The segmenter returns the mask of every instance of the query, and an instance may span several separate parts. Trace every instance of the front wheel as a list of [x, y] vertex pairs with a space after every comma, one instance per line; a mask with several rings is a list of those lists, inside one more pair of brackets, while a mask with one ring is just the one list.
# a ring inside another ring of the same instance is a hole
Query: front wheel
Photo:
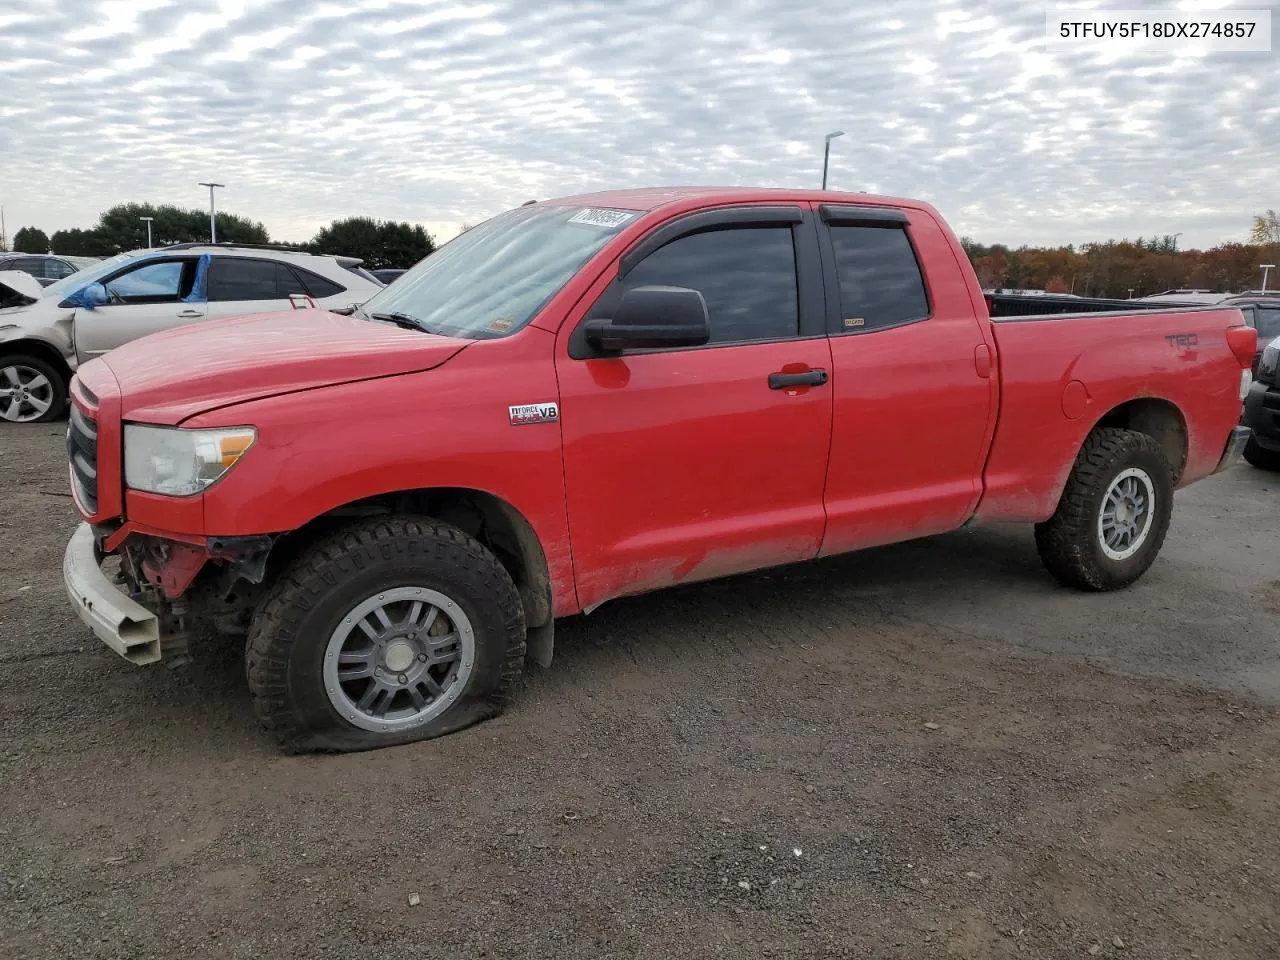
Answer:
[[66, 379], [53, 365], [38, 357], [22, 355], [0, 356], [0, 421], [27, 423], [40, 423], [56, 420], [65, 413], [68, 403], [68, 389]]
[[1257, 468], [1270, 471], [1280, 471], [1280, 452], [1267, 449], [1258, 444], [1254, 437], [1250, 436], [1243, 450], [1243, 459], [1251, 465]]
[[425, 518], [394, 516], [354, 525], [308, 549], [276, 582], [251, 625], [247, 646], [248, 677], [257, 716], [287, 750], [298, 751], [355, 751], [426, 739], [458, 730], [500, 713], [522, 672], [525, 649], [525, 625], [522, 605], [510, 576], [493, 555], [478, 542], [454, 528]]
[[1090, 435], [1080, 451], [1054, 516], [1035, 528], [1036, 543], [1044, 566], [1059, 580], [1069, 586], [1096, 591], [1112, 590], [1126, 586], [1140, 578], [1154, 562], [1166, 535], [1172, 512], [1173, 472], [1157, 441], [1144, 433], [1116, 428], [1101, 428]]

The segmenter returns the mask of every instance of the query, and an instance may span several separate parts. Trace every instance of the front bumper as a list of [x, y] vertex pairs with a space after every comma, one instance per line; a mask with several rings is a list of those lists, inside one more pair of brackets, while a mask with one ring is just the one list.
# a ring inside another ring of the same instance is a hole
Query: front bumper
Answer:
[[69, 542], [64, 555], [64, 584], [72, 604], [80, 618], [100, 640], [122, 657], [135, 665], [144, 665], [158, 662], [161, 658], [160, 625], [156, 615], [124, 594], [101, 572], [96, 555], [93, 529], [86, 523], [81, 523]]
[[1214, 472], [1219, 473], [1238, 462], [1241, 458], [1245, 446], [1251, 435], [1250, 427], [1237, 425], [1233, 428], [1221, 458]]

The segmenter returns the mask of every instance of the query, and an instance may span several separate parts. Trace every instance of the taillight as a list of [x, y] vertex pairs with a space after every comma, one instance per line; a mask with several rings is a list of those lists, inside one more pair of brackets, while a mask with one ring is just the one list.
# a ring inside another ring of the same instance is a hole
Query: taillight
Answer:
[[1241, 325], [1228, 328], [1226, 332], [1227, 343], [1243, 369], [1251, 370], [1257, 350], [1257, 332], [1255, 328]]

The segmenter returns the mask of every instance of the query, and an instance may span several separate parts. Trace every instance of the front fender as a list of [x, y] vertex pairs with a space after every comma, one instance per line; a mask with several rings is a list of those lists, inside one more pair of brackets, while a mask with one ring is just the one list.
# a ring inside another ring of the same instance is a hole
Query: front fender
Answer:
[[70, 311], [46, 324], [19, 323], [0, 315], [0, 347], [15, 348], [18, 344], [29, 342], [46, 352], [52, 351], [57, 353], [70, 370], [74, 371], [78, 366], [74, 341], [74, 311]]

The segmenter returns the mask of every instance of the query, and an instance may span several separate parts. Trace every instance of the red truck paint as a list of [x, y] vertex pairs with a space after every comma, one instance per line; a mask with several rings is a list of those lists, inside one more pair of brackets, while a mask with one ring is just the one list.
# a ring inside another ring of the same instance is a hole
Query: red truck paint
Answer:
[[[203, 547], [211, 538], [295, 532], [342, 505], [397, 491], [458, 487], [490, 494], [528, 522], [545, 556], [556, 616], [575, 614], [617, 596], [953, 530], [971, 520], [1041, 522], [1053, 514], [1082, 441], [1107, 413], [1130, 401], [1153, 397], [1177, 410], [1188, 438], [1182, 486], [1212, 473], [1240, 416], [1240, 352], [1246, 345], [1238, 309], [1038, 317], [993, 323], [959, 241], [932, 207], [911, 200], [803, 191], [689, 189], [598, 194], [550, 203], [628, 209], [642, 214], [586, 263], [527, 326], [507, 338], [479, 341], [454, 340], [311, 311], [213, 321], [137, 340], [79, 368], [71, 397], [99, 423], [98, 510], [80, 512], [105, 533], [103, 548], [111, 552], [137, 533]], [[934, 308], [928, 320], [857, 336], [836, 336], [576, 361], [568, 353], [569, 336], [614, 275], [620, 256], [654, 229], [688, 213], [741, 205], [791, 204], [815, 211], [820, 203], [858, 204], [904, 210]], [[120, 423], [131, 420], [190, 427], [254, 425], [259, 440], [235, 468], [201, 495], [181, 500], [123, 489]], [[561, 405], [558, 422], [512, 426], [509, 404], [553, 402]], [[770, 372], [830, 370], [825, 386], [768, 390]], [[184, 551], [180, 579], [190, 582], [190, 551]]]

